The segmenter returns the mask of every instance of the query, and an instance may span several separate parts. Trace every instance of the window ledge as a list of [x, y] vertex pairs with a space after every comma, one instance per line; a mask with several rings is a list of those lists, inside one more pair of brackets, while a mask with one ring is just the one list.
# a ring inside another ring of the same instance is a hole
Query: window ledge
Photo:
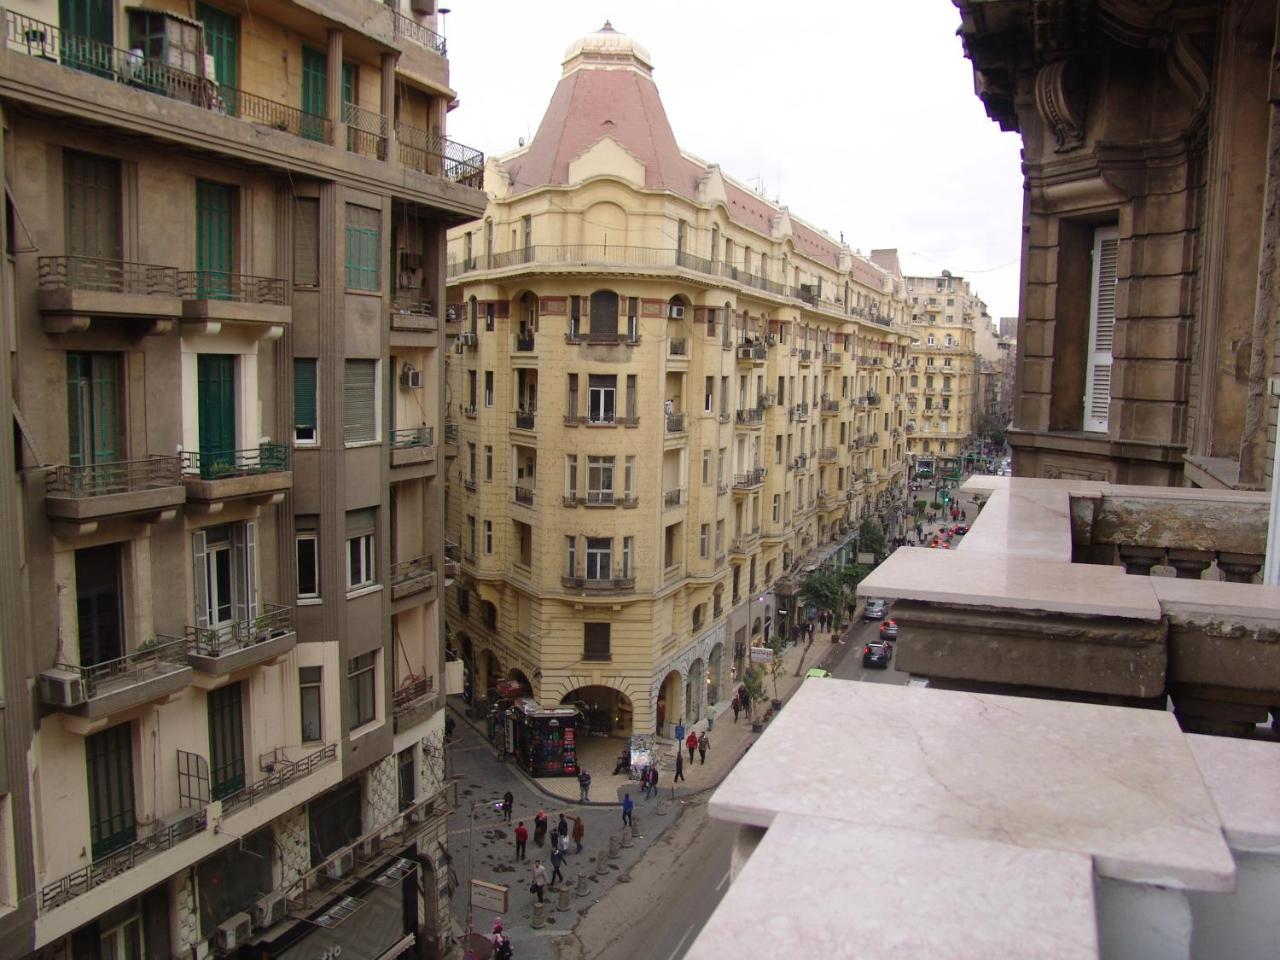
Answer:
[[323, 599], [320, 597], [298, 597], [296, 600], [296, 606], [318, 606], [323, 603]]
[[292, 441], [295, 448], [319, 448], [321, 444], [319, 440], [296, 440]]
[[354, 295], [381, 299], [384, 293], [380, 290], [373, 290], [345, 287], [345, 293], [349, 295]]
[[346, 600], [352, 600], [381, 591], [383, 588], [383, 584], [379, 583], [369, 585], [350, 590], [346, 594]]
[[373, 440], [352, 442], [344, 442], [344, 447], [347, 449], [355, 449], [369, 447], [380, 446], [383, 442], [377, 438]]
[[373, 732], [385, 722], [385, 718], [375, 717], [374, 719], [364, 724], [349, 730], [347, 737], [348, 740], [353, 742]]

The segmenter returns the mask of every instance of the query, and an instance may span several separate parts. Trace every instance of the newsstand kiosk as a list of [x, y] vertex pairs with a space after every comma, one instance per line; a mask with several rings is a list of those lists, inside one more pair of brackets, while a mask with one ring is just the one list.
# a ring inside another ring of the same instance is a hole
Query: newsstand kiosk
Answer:
[[510, 710], [513, 736], [512, 750], [517, 760], [524, 769], [534, 777], [563, 776], [577, 776], [579, 771], [576, 753], [576, 745], [582, 720], [579, 710], [572, 706], [544, 707], [531, 698], [519, 698]]

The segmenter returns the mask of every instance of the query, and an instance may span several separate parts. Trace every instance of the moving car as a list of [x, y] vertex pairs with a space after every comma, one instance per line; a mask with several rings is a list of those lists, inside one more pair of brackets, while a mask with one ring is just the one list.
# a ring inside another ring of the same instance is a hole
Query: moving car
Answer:
[[881, 638], [885, 640], [896, 640], [898, 636], [898, 626], [895, 620], [891, 619], [886, 619], [881, 625], [879, 630]]
[[863, 615], [863, 620], [881, 620], [885, 618], [887, 611], [887, 601], [880, 599], [869, 599], [866, 604]]
[[887, 669], [891, 659], [891, 649], [886, 643], [874, 642], [864, 646], [862, 661], [863, 667], [875, 667]]

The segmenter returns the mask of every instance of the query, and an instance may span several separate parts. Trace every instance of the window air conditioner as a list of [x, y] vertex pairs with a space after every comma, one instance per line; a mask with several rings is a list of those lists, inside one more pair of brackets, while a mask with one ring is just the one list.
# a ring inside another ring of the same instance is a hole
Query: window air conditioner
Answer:
[[222, 954], [229, 954], [237, 950], [250, 937], [252, 930], [252, 922], [250, 916], [246, 913], [242, 912], [234, 915], [217, 927], [215, 933], [215, 946]]
[[409, 390], [414, 390], [422, 388], [422, 372], [411, 365], [406, 363], [401, 369], [400, 380], [400, 385], [402, 389]]
[[683, 305], [675, 304], [671, 304], [668, 308], [668, 315], [669, 319], [675, 319], [679, 320], [684, 318], [684, 313], [685, 309]]
[[358, 844], [357, 850], [359, 859], [363, 861], [369, 861], [375, 858], [380, 854], [382, 845], [381, 838], [377, 836], [373, 836], [365, 839]]
[[79, 674], [70, 670], [52, 669], [41, 672], [38, 679], [40, 698], [44, 703], [59, 707], [71, 707], [81, 704], [87, 699], [84, 682]]
[[326, 875], [332, 879], [341, 879], [351, 872], [354, 867], [354, 852], [350, 848], [326, 863], [325, 868]]
[[262, 898], [255, 903], [253, 924], [255, 929], [266, 929], [282, 921], [286, 915], [287, 901], [283, 894], [276, 893]]

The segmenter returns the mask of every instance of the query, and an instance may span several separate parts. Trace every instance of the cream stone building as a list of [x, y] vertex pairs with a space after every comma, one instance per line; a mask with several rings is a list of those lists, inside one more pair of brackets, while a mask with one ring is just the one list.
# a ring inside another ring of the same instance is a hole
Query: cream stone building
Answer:
[[570, 46], [560, 80], [535, 137], [526, 147], [487, 163], [484, 186], [491, 200], [482, 220], [450, 233], [449, 296], [457, 337], [448, 364], [448, 428], [457, 445], [448, 480], [447, 534], [459, 547], [462, 574], [447, 603], [453, 641], [479, 698], [500, 678], [523, 679], [543, 703], [585, 702], [597, 724], [612, 731], [669, 732], [677, 720], [703, 717], [708, 702], [726, 701], [755, 644], [788, 627], [796, 613], [790, 574], [846, 541], [862, 516], [890, 516], [905, 487], [902, 391], [911, 309], [893, 275], [679, 148], [662, 107], [646, 50], [607, 25]]
[[0, 500], [0, 529], [9, 545], [0, 592], [6, 775], [0, 820], [0, 957], [85, 958], [396, 956], [417, 944], [434, 956], [450, 938], [443, 761], [443, 620], [437, 576], [443, 494], [435, 452], [444, 388], [440, 325], [447, 227], [480, 214], [482, 156], [444, 138], [453, 89], [433, 5], [348, 0], [260, 5], [159, 1], [144, 9], [109, 0], [31, 0], [6, 7], [0, 77], [7, 224], [2, 276], [4, 409], [13, 411], [13, 495]]
[[968, 282], [944, 270], [940, 276], [909, 276], [905, 278], [913, 316], [911, 329], [914, 336], [906, 388], [909, 448], [912, 459], [960, 456], [972, 442], [974, 415], [978, 399], [977, 354], [975, 347], [975, 326], [987, 322], [985, 305], [972, 291]]

